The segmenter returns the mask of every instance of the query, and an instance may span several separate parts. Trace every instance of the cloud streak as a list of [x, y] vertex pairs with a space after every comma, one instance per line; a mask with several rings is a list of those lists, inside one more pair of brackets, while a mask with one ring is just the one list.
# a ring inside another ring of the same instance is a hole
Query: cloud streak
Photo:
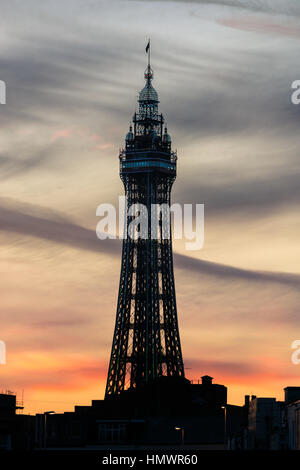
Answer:
[[[197, 4], [214, 6], [231, 7], [249, 10], [253, 11], [273, 13], [291, 15], [300, 15], [300, 6], [296, 0], [286, 0], [283, 2], [280, 0], [247, 0], [247, 3], [243, 0], [153, 0], [158, 2], [185, 3], [189, 5], [194, 3]], [[145, 2], [149, 2], [149, 0], [141, 0]], [[126, 1], [133, 1], [131, 0], [123, 0]]]
[[[30, 214], [20, 210], [17, 206], [8, 208], [4, 206], [2, 201], [0, 208], [0, 231], [30, 237], [34, 237], [78, 249], [91, 251], [99, 254], [102, 253], [120, 256], [121, 249], [121, 245], [119, 241], [110, 239], [102, 240], [97, 239], [96, 234], [93, 230], [83, 227], [65, 218], [60, 214], [54, 219], [49, 217], [49, 212], [38, 207], [33, 207], [27, 204], [27, 210], [34, 210], [36, 214]], [[174, 257], [176, 265], [179, 269], [183, 269], [194, 272], [224, 279], [242, 279], [255, 282], [268, 282], [286, 284], [295, 287], [300, 287], [300, 275], [296, 274], [269, 272], [253, 271], [207, 261], [197, 259], [187, 256], [181, 254], [175, 253]], [[50, 212], [53, 216], [56, 213]]]
[[233, 19], [225, 18], [227, 19], [219, 19], [218, 22], [223, 25], [228, 27], [235, 28], [245, 31], [251, 31], [266, 34], [282, 35], [287, 37], [300, 38], [300, 25], [279, 24], [263, 19], [251, 19], [247, 18]]

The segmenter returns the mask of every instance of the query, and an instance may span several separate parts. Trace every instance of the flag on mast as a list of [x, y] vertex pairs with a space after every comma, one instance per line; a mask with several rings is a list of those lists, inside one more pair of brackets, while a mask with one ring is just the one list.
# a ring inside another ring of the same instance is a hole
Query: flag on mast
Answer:
[[146, 52], [147, 54], [150, 48], [150, 39], [149, 39], [145, 50]]

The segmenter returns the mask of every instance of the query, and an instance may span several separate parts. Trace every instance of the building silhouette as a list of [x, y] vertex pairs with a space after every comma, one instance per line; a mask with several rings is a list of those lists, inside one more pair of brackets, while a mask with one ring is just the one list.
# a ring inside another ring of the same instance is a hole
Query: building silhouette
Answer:
[[300, 450], [300, 387], [286, 387], [284, 390], [284, 401], [278, 401], [272, 397], [246, 397], [245, 410], [246, 421], [242, 422], [239, 430], [229, 430], [227, 444], [227, 449], [238, 450]]
[[34, 443], [35, 435], [35, 417], [21, 414], [17, 414], [17, 410], [23, 409], [17, 402], [16, 395], [11, 392], [0, 393], [0, 450], [19, 450], [28, 451], [34, 448], [35, 442]]

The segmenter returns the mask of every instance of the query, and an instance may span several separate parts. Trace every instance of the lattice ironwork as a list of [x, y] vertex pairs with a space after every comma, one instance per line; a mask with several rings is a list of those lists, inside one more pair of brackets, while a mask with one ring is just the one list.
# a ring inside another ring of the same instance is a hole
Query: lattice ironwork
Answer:
[[[176, 176], [176, 155], [171, 149], [171, 140], [166, 128], [163, 133], [163, 116], [158, 113], [158, 96], [151, 83], [153, 73], [149, 63], [145, 73], [146, 84], [139, 96], [139, 112], [133, 116], [134, 130], [130, 129], [126, 137], [126, 147], [120, 153], [120, 175], [124, 185], [127, 204], [125, 219], [125, 230], [126, 236], [123, 241], [121, 271], [116, 321], [106, 388], [106, 397], [118, 394], [124, 389], [137, 386], [164, 375], [185, 377], [178, 326], [173, 266], [171, 224], [169, 213], [171, 189]], [[147, 219], [146, 233], [138, 233], [133, 237], [129, 226], [137, 213]], [[153, 218], [153, 207], [158, 207], [158, 219]], [[136, 213], [132, 213], [132, 207], [136, 207]]]

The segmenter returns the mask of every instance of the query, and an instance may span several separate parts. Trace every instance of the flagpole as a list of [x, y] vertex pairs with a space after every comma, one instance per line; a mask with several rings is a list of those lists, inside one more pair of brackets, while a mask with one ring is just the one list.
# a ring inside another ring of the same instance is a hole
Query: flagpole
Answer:
[[148, 41], [149, 46], [148, 51], [148, 65], [150, 68], [150, 49], [151, 51], [150, 42], [150, 37], [149, 39], [149, 43]]

